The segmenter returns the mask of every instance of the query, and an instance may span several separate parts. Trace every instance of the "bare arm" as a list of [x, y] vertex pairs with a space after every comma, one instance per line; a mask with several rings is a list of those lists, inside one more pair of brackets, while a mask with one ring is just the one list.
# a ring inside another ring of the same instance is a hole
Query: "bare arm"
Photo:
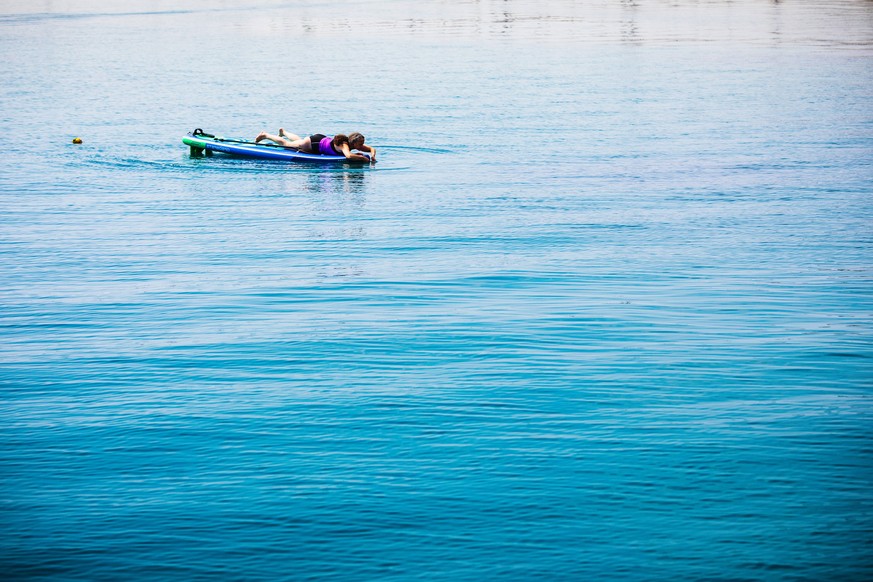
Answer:
[[358, 150], [363, 151], [369, 153], [371, 160], [375, 160], [376, 158], [376, 149], [373, 147], [366, 145], [362, 145]]
[[342, 153], [346, 158], [353, 161], [366, 162], [371, 161], [367, 157], [361, 154], [352, 153], [349, 148], [348, 144], [343, 143], [341, 147]]

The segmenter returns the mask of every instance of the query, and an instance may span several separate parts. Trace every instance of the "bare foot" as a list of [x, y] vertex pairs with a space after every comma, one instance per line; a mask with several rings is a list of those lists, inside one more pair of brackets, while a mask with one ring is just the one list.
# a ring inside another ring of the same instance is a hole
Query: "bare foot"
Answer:
[[267, 133], [264, 131], [263, 131], [254, 139], [255, 143], [257, 143], [264, 139], [266, 139]]

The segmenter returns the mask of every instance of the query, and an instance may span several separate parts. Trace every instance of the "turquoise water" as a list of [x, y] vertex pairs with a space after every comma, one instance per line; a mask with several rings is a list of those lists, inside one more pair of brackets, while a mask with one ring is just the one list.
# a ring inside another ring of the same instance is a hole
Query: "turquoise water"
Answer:
[[[0, 565], [4, 579], [136, 580], [858, 580], [873, 577], [869, 549], [872, 536], [873, 320], [873, 4], [860, 1], [444, 2], [157, 2], [5, 2], [0, 9], [0, 129], [6, 138], [0, 173]], [[300, 133], [363, 131], [381, 159], [369, 168], [329, 168], [190, 156], [180, 138], [194, 128], [243, 138], [281, 127]]]

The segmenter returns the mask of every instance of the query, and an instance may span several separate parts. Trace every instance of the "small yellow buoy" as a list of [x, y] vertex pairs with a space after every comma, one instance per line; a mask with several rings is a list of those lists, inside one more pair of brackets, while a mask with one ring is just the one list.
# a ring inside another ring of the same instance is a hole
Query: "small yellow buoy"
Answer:
[[73, 144], [82, 144], [82, 139], [78, 137], [75, 137], [72, 141]]

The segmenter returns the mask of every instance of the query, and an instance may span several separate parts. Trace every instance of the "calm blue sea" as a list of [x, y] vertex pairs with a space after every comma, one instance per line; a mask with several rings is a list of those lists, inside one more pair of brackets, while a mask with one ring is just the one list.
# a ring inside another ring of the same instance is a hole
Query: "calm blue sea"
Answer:
[[[853, 581], [873, 578], [873, 44], [873, 4], [863, 0], [376, 0], [372, 1], [5, 0], [0, 6], [0, 580], [230, 580], [455, 581], [718, 580]], [[308, 133], [363, 132], [378, 150], [379, 164], [363, 168], [288, 165], [228, 157], [192, 158], [180, 139], [195, 128], [250, 139], [262, 130]]]

